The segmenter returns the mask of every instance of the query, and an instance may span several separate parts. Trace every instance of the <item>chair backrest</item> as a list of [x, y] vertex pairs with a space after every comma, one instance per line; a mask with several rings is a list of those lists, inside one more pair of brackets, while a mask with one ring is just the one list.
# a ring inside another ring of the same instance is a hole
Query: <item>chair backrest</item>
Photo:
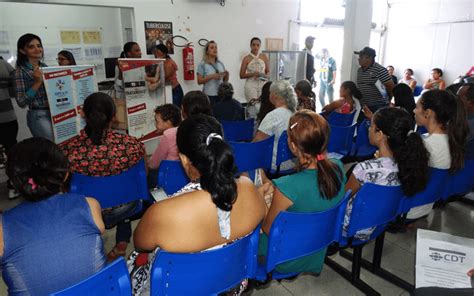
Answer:
[[251, 118], [246, 120], [240, 121], [229, 121], [221, 120], [220, 122], [223, 128], [224, 134], [224, 138], [228, 141], [237, 141], [235, 142], [244, 141], [252, 141], [254, 134], [254, 120], [255, 119]]
[[334, 111], [330, 113], [327, 120], [330, 125], [343, 126], [347, 126], [352, 125], [356, 111], [355, 113], [355, 110], [350, 113], [346, 114], [344, 114]]
[[411, 208], [420, 206], [432, 203], [438, 200], [443, 197], [446, 189], [445, 188], [448, 182], [449, 174], [447, 169], [441, 169], [431, 168], [429, 180], [425, 190], [414, 195], [403, 199], [402, 213], [407, 213]]
[[453, 195], [458, 194], [462, 194], [470, 192], [474, 187], [474, 160], [465, 160], [464, 167], [463, 169], [450, 176], [447, 183], [445, 187], [446, 187], [445, 193], [443, 198], [447, 198]]
[[247, 236], [225, 246], [210, 250], [194, 253], [172, 253], [162, 250], [158, 252], [153, 263], [151, 273], [151, 295], [155, 296], [160, 295], [191, 295], [195, 294], [204, 295], [216, 295], [238, 285], [243, 279], [255, 277], [257, 267], [258, 242], [259, 238], [260, 227], [259, 225], [252, 233]]
[[234, 161], [237, 167], [239, 172], [246, 172], [260, 168], [265, 169], [269, 169], [271, 168], [274, 140], [275, 135], [268, 138], [258, 142], [253, 142], [249, 143], [245, 142], [229, 142], [233, 150], [234, 157]]
[[279, 213], [273, 222], [268, 237], [268, 248], [265, 269], [266, 273], [271, 272], [278, 264], [312, 254], [326, 247], [333, 242], [337, 240], [341, 232], [344, 214], [350, 193], [348, 192], [338, 205], [325, 211], [314, 213], [299, 213], [283, 211]]
[[158, 176], [157, 185], [163, 189], [167, 195], [171, 195], [175, 193], [183, 187], [190, 181], [184, 170], [180, 161], [174, 160], [163, 160], [160, 164], [158, 171]]
[[400, 206], [403, 198], [403, 194], [400, 186], [384, 186], [371, 183], [365, 183], [359, 190], [354, 198], [350, 220], [347, 231], [346, 237], [353, 237], [357, 231], [372, 227], [386, 224], [396, 218], [399, 213]]
[[146, 173], [144, 160], [142, 159], [137, 164], [118, 175], [96, 177], [72, 173], [70, 192], [81, 194], [86, 196], [93, 197], [98, 200], [102, 208], [108, 208], [138, 200], [149, 200], [149, 194], [147, 184]]
[[339, 126], [330, 124], [330, 133], [328, 147], [328, 152], [333, 152], [338, 153], [344, 155], [348, 155], [350, 152], [352, 147], [353, 139], [354, 132], [356, 127], [356, 122], [354, 124], [346, 126]]
[[420, 95], [423, 89], [423, 87], [421, 86], [416, 86], [413, 92], [413, 93], [415, 97]]
[[365, 157], [373, 155], [377, 149], [377, 147], [370, 144], [369, 135], [369, 123], [367, 120], [363, 120], [365, 121], [362, 121], [357, 129], [357, 135], [354, 145], [353, 143], [352, 151], [351, 155], [359, 157]]
[[278, 166], [282, 164], [284, 162], [288, 160], [292, 159], [296, 157], [291, 151], [288, 144], [288, 137], [287, 132], [286, 130], [282, 132], [278, 141], [277, 153], [276, 160], [275, 164]]
[[78, 295], [101, 296], [128, 296], [132, 294], [130, 278], [128, 270], [124, 259], [121, 257], [105, 267], [97, 273], [77, 284], [62, 291], [51, 294], [51, 296], [73, 296]]

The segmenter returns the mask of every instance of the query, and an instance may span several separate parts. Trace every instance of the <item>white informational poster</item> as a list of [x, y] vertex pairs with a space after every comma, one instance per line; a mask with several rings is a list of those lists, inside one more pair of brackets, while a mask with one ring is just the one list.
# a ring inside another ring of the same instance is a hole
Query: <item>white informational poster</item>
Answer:
[[418, 229], [417, 235], [416, 258], [416, 288], [427, 287], [462, 288], [469, 288], [473, 287], [472, 279], [466, 274], [469, 270], [474, 268], [474, 239], [471, 239], [433, 231]]
[[163, 59], [119, 59], [118, 63], [123, 75], [124, 90], [125, 94], [128, 123], [128, 133], [142, 141], [146, 141], [157, 137], [155, 122], [155, 116], [154, 109], [158, 106], [164, 104], [166, 101], [164, 74]]
[[54, 137], [55, 143], [60, 144], [78, 135], [80, 130], [85, 126], [84, 120], [80, 115], [83, 103], [86, 97], [91, 94], [98, 91], [97, 82], [93, 65], [82, 65], [80, 66], [52, 67], [47, 67], [42, 69], [45, 88], [46, 88], [53, 126]]

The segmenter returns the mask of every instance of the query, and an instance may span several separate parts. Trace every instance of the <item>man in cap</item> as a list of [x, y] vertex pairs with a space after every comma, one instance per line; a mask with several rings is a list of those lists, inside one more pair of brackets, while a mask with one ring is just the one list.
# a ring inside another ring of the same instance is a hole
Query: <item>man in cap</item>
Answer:
[[357, 73], [357, 86], [362, 94], [361, 105], [366, 106], [364, 109], [370, 109], [370, 111], [374, 112], [383, 107], [388, 106], [390, 99], [392, 96], [392, 91], [394, 84], [386, 68], [375, 62], [376, 51], [369, 47], [365, 47], [359, 51], [354, 51], [354, 53], [359, 55], [359, 59], [358, 59], [360, 67]]
[[315, 71], [314, 64], [314, 57], [311, 52], [312, 48], [313, 48], [314, 44], [315, 37], [311, 36], [307, 36], [305, 40], [305, 49], [302, 49], [307, 52], [306, 63], [306, 78], [313, 86], [314, 80], [314, 75]]

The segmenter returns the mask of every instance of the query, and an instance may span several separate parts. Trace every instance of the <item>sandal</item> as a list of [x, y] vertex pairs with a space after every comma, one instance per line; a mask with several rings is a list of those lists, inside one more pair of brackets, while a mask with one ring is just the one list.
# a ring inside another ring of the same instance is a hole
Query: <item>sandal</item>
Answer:
[[107, 262], [109, 262], [109, 263], [113, 261], [119, 257], [125, 257], [126, 255], [126, 251], [128, 244], [127, 242], [121, 242], [117, 244], [116, 244], [112, 250], [107, 254]]

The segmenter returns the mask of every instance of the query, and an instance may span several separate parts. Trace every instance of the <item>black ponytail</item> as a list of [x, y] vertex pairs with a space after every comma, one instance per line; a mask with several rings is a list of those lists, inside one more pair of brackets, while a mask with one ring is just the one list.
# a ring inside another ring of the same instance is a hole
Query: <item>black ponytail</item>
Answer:
[[102, 140], [106, 132], [109, 127], [112, 120], [116, 113], [116, 108], [112, 98], [108, 95], [104, 93], [98, 92], [92, 94], [88, 96], [84, 102], [83, 109], [86, 121], [85, 131], [87, 135], [95, 145], [99, 145], [103, 144]]
[[213, 203], [220, 209], [226, 211], [230, 211], [237, 197], [237, 186], [235, 180], [236, 168], [234, 163], [234, 159], [231, 147], [222, 138], [223, 132], [221, 126], [215, 118], [205, 115], [196, 115], [190, 117], [182, 122], [178, 128], [177, 137], [177, 144], [179, 151], [187, 157], [200, 174], [200, 182], [202, 189], [210, 193]]
[[425, 189], [429, 176], [429, 169], [428, 165], [429, 157], [429, 153], [426, 148], [420, 135], [412, 131], [413, 123], [413, 118], [405, 109], [389, 107], [381, 109], [374, 114], [373, 121], [377, 128], [383, 132], [387, 137], [388, 146], [392, 152], [399, 171], [398, 176], [403, 193], [409, 197]]

